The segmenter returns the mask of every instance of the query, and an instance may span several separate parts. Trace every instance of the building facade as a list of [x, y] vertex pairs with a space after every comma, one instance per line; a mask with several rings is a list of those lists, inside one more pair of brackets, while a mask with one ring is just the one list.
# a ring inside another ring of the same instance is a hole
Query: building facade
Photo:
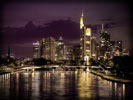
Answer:
[[70, 61], [73, 60], [73, 46], [66, 46], [65, 44], [64, 49], [64, 60]]
[[80, 53], [81, 53], [80, 49], [80, 45], [75, 45], [77, 46], [73, 46], [73, 60], [75, 61], [76, 65], [80, 65]]
[[56, 52], [55, 56], [56, 58], [55, 57], [56, 61], [59, 61], [64, 60], [64, 45], [63, 38], [60, 36], [59, 40], [56, 41]]
[[39, 41], [35, 42], [33, 44], [33, 58], [36, 58], [34, 59], [39, 58], [40, 58], [40, 45]]
[[120, 56], [122, 56], [122, 48], [123, 50], [122, 45], [122, 41], [116, 41], [116, 51], [117, 49], [120, 53]]
[[103, 30], [105, 29], [103, 27], [104, 27], [102, 23], [102, 29], [100, 32], [100, 56], [103, 57], [107, 56], [108, 58], [110, 55], [110, 34], [106, 33], [108, 32]]
[[55, 38], [51, 37], [46, 37], [48, 38], [43, 38], [40, 42], [41, 44], [40, 49], [41, 47], [40, 52], [40, 56], [48, 60], [50, 60], [54, 62], [56, 59], [55, 60], [56, 46], [56, 42]]
[[91, 37], [91, 57], [96, 59], [96, 37], [92, 36], [94, 37]]
[[80, 46], [81, 52], [81, 60], [83, 63], [83, 65], [89, 65], [89, 61], [91, 56], [91, 28], [86, 28], [84, 25], [83, 20], [83, 16], [84, 16], [82, 11], [82, 14], [80, 18], [80, 33], [81, 31], [80, 38], [80, 44], [81, 48]]

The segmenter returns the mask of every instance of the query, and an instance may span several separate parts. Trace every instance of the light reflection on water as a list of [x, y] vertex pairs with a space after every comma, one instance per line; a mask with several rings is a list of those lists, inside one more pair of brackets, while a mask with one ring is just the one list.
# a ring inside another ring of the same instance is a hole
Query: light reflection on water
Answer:
[[12, 100], [10, 99], [17, 100], [69, 100], [95, 100], [126, 100], [130, 97], [132, 96], [132, 92], [133, 86], [132, 84], [125, 84], [113, 82], [101, 79], [101, 78], [88, 72], [82, 71], [36, 71], [32, 73], [23, 72], [23, 73], [8, 74], [0, 75], [0, 100]]

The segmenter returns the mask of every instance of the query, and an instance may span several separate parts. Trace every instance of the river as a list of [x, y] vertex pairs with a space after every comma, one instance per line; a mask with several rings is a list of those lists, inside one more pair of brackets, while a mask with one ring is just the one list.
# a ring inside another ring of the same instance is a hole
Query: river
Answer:
[[0, 75], [0, 100], [128, 100], [133, 94], [133, 84], [126, 84], [108, 81], [101, 78], [88, 72], [84, 71], [36, 71], [32, 73], [24, 72], [12, 73]]

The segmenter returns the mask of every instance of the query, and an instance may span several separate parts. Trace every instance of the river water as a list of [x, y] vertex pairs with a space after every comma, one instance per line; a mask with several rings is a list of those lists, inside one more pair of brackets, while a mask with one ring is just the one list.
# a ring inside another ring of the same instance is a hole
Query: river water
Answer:
[[132, 99], [131, 98], [133, 94], [133, 84], [126, 84], [108, 81], [101, 78], [88, 72], [82, 71], [36, 71], [32, 73], [25, 72], [21, 72], [12, 74], [8, 74], [0, 75], [0, 100], [127, 100]]

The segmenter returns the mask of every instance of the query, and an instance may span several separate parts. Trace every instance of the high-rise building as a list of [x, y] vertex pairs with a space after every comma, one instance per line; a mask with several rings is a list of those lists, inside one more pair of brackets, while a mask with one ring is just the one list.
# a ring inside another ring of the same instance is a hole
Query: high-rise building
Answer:
[[110, 48], [111, 58], [113, 58], [115, 56], [122, 56], [123, 55], [122, 46], [122, 41], [110, 41]]
[[129, 50], [127, 49], [123, 49], [122, 54], [122, 56], [129, 56]]
[[96, 37], [92, 36], [94, 37], [91, 37], [91, 55], [94, 59], [96, 56]]
[[115, 41], [110, 41], [110, 58], [112, 59], [114, 57], [116, 49], [115, 46]]
[[77, 46], [73, 46], [73, 60], [75, 60], [76, 64], [76, 65], [80, 65], [80, 45], [75, 45]]
[[100, 58], [100, 46], [97, 42], [96, 44], [96, 60], [99, 60]]
[[100, 32], [100, 56], [103, 57], [106, 55], [110, 55], [110, 34], [106, 33], [108, 32], [103, 30], [105, 29], [103, 27], [104, 27], [102, 23], [102, 29]]
[[69, 61], [72, 60], [73, 60], [73, 46], [64, 46], [64, 59]]
[[120, 55], [122, 55], [122, 41], [116, 41], [116, 50], [119, 50], [120, 51]]
[[47, 37], [49, 38], [44, 38], [41, 40], [40, 53], [41, 57], [46, 58], [44, 59], [50, 60], [54, 62], [56, 60], [55, 56], [56, 48], [56, 42], [55, 38], [51, 37]]
[[39, 58], [40, 56], [40, 45], [39, 41], [35, 42], [33, 44], [33, 58]]
[[81, 60], [82, 60], [84, 65], [89, 65], [89, 61], [91, 56], [91, 28], [86, 28], [84, 25], [83, 20], [83, 16], [84, 16], [82, 11], [82, 14], [80, 18], [80, 33], [81, 31], [80, 38], [80, 44], [81, 48], [80, 46], [81, 52]]
[[63, 38], [60, 36], [59, 40], [56, 41], [56, 55], [55, 53], [56, 59], [57, 61], [62, 60], [64, 60], [64, 45]]

